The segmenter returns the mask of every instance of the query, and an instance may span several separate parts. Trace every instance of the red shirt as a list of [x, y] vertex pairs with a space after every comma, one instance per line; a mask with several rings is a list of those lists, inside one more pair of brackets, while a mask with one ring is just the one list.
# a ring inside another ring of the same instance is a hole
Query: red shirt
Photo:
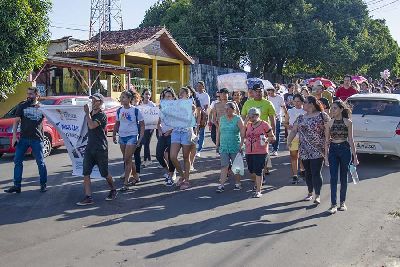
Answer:
[[352, 87], [350, 87], [347, 89], [343, 87], [339, 87], [339, 88], [336, 93], [336, 97], [340, 98], [342, 101], [346, 101], [349, 97], [355, 94], [358, 94], [358, 91]]

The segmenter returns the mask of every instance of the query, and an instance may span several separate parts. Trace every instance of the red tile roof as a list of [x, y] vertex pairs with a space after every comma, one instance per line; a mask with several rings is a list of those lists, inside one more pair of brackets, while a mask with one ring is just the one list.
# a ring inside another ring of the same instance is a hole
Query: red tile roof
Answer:
[[[126, 48], [135, 44], [142, 41], [148, 40], [164, 28], [160, 26], [153, 27], [139, 28], [126, 30], [114, 31], [102, 32], [101, 41], [101, 47], [103, 52], [110, 51], [122, 51]], [[99, 35], [98, 33], [97, 35], [93, 37], [84, 44], [79, 46], [73, 47], [63, 52], [63, 54], [70, 54], [92, 52], [97, 52]]]

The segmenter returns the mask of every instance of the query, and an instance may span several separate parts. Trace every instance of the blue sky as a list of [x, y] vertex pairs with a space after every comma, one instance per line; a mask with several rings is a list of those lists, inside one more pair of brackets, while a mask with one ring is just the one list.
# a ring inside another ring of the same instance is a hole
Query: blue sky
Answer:
[[[50, 14], [52, 39], [56, 39], [65, 36], [72, 36], [81, 39], [87, 39], [89, 34], [90, 4], [90, 0], [53, 0], [53, 9]], [[400, 45], [400, 1], [390, 0], [366, 0], [365, 2], [369, 3], [369, 9], [372, 10], [378, 8], [378, 10], [371, 12], [371, 15], [375, 18], [380, 18], [385, 19], [392, 35]], [[139, 25], [143, 18], [147, 9], [152, 5], [158, 1], [156, 0], [122, 0], [123, 16], [124, 29], [135, 28]]]

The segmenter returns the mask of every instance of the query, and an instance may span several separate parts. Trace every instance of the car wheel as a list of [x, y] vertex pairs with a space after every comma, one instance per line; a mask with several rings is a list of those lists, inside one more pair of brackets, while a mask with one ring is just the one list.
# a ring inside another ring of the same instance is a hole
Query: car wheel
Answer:
[[51, 140], [49, 136], [45, 135], [43, 141], [43, 153], [44, 157], [48, 157], [50, 154], [52, 150], [52, 145]]

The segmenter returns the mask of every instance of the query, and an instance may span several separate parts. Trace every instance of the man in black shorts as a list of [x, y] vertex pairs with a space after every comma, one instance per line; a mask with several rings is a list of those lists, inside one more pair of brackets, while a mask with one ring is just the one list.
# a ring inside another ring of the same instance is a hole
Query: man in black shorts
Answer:
[[98, 166], [101, 176], [106, 178], [111, 190], [110, 191], [106, 199], [108, 201], [114, 200], [117, 195], [117, 191], [114, 185], [113, 179], [108, 170], [108, 144], [105, 130], [107, 123], [107, 118], [105, 113], [101, 109], [102, 104], [104, 103], [104, 99], [103, 95], [97, 93], [89, 97], [92, 99], [92, 110], [90, 113], [88, 105], [84, 105], [88, 127], [88, 141], [85, 152], [83, 162], [83, 170], [84, 182], [85, 198], [76, 204], [81, 206], [94, 204], [92, 197], [91, 190], [91, 183], [90, 176], [95, 165]]

